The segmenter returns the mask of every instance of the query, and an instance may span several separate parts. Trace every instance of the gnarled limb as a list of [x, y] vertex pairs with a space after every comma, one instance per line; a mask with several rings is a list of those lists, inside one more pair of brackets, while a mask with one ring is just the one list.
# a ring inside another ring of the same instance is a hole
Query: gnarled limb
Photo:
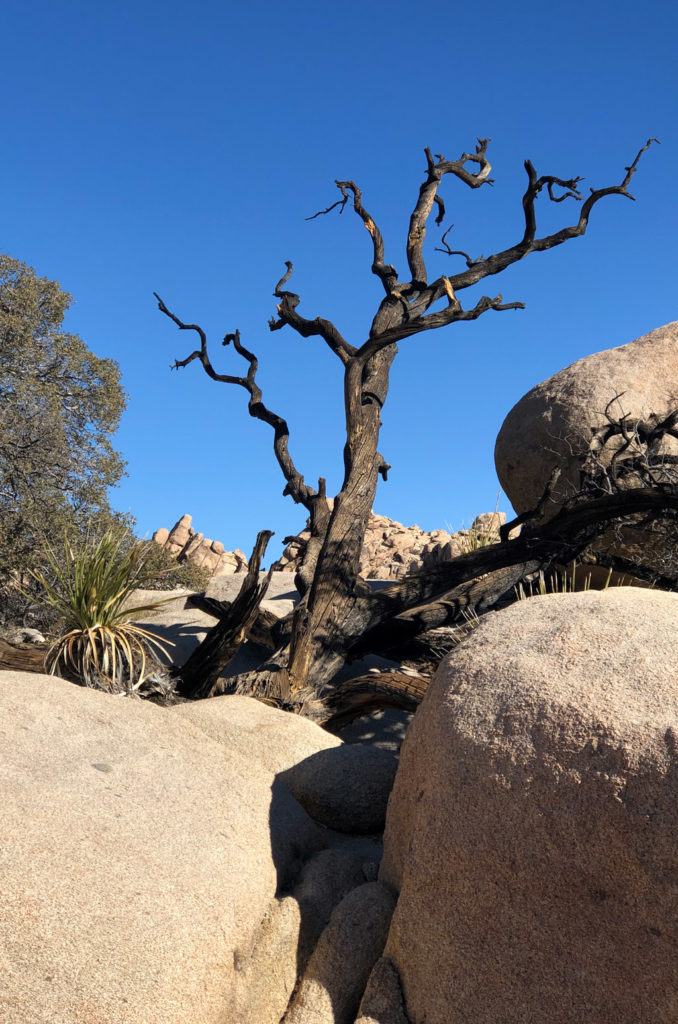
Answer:
[[306, 219], [311, 220], [328, 213], [338, 207], [343, 211], [352, 196], [352, 205], [355, 212], [360, 218], [371, 237], [373, 245], [373, 260], [371, 268], [373, 274], [380, 278], [387, 295], [392, 294], [397, 283], [397, 272], [393, 266], [384, 264], [384, 243], [380, 230], [371, 216], [362, 205], [362, 192], [353, 181], [344, 181], [336, 180], [335, 183], [341, 194], [342, 198], [324, 210], [320, 211]]
[[[329, 519], [329, 509], [326, 498], [324, 479], [320, 479], [317, 491], [305, 483], [303, 475], [298, 471], [289, 452], [289, 427], [285, 419], [269, 409], [263, 402], [262, 392], [256, 380], [259, 360], [241, 344], [239, 331], [224, 336], [223, 345], [233, 344], [235, 349], [249, 364], [246, 377], [218, 373], [213, 367], [208, 353], [206, 333], [199, 325], [185, 323], [169, 310], [158, 294], [154, 293], [160, 310], [182, 330], [192, 330], [198, 333], [201, 347], [182, 360], [176, 360], [173, 369], [183, 368], [198, 359], [209, 377], [218, 382], [240, 386], [249, 393], [248, 409], [251, 416], [268, 424], [274, 431], [274, 452], [287, 483], [283, 493], [290, 495], [295, 502], [303, 505], [310, 513], [313, 529], [321, 536]], [[306, 573], [312, 573], [312, 568], [308, 568]]]
[[447, 241], [447, 236], [453, 228], [455, 224], [451, 224], [442, 235], [441, 242], [444, 247], [445, 248], [435, 247], [434, 251], [442, 252], [448, 255], [458, 255], [464, 257], [468, 268], [472, 267], [477, 262], [481, 261], [483, 258], [482, 256], [478, 258], [474, 259], [467, 253], [461, 250], [453, 250]]
[[525, 308], [525, 304], [517, 301], [504, 303], [501, 293], [493, 298], [482, 296], [471, 310], [464, 310], [454, 292], [450, 279], [444, 278], [442, 282], [442, 292], [448, 296], [448, 305], [445, 309], [423, 316], [408, 320], [403, 323], [367, 340], [357, 352], [357, 359], [367, 361], [384, 348], [412, 335], [447, 326], [455, 322], [476, 320], [488, 310], [501, 311]]
[[[442, 179], [446, 174], [453, 174], [473, 189], [493, 182], [489, 177], [491, 166], [487, 158], [486, 153], [490, 139], [479, 139], [475, 154], [464, 153], [458, 161], [447, 161], [438, 153], [434, 159], [429, 148], [425, 149], [427, 164], [427, 176], [420, 188], [419, 195], [410, 219], [407, 240], [407, 258], [412, 280], [411, 285], [414, 290], [427, 286], [427, 274], [423, 254], [423, 245], [426, 233], [426, 224], [434, 203], [437, 199], [438, 211], [437, 223], [441, 223], [444, 216], [444, 205], [436, 193]], [[467, 170], [465, 166], [469, 162], [476, 162], [479, 166], [478, 171], [474, 173]]]
[[259, 532], [250, 558], [248, 571], [243, 580], [239, 593], [232, 603], [223, 603], [219, 609], [214, 601], [211, 606], [211, 614], [220, 613], [219, 621], [208, 633], [203, 641], [180, 669], [175, 672], [177, 680], [177, 691], [180, 696], [190, 699], [202, 699], [212, 695], [221, 672], [236, 654], [257, 616], [259, 606], [267, 590], [270, 578], [270, 571], [263, 582], [259, 583], [259, 568], [268, 543], [273, 533], [265, 530]]
[[268, 327], [272, 331], [276, 331], [287, 325], [291, 327], [303, 337], [320, 336], [345, 365], [356, 350], [346, 341], [332, 322], [320, 317], [310, 320], [300, 316], [296, 310], [301, 298], [297, 294], [282, 290], [282, 286], [288, 281], [293, 272], [293, 265], [291, 261], [285, 261], [287, 270], [276, 286], [274, 296], [281, 300], [276, 308], [280, 318], [270, 318]]
[[635, 199], [627, 190], [643, 153], [658, 139], [652, 138], [640, 149], [631, 165], [625, 169], [626, 174], [620, 185], [593, 190], [583, 203], [577, 223], [541, 238], [536, 238], [536, 215], [534, 209], [535, 200], [544, 186], [559, 184], [566, 188], [566, 194], [556, 198], [550, 189], [550, 197], [557, 202], [569, 197], [582, 198], [576, 187], [581, 178], [564, 180], [549, 176], [537, 177], [532, 164], [527, 160], [528, 186], [523, 198], [523, 206], [525, 213], [525, 232], [520, 242], [485, 259], [476, 262], [464, 272], [450, 277], [454, 290], [458, 291], [476, 284], [484, 278], [501, 272], [530, 253], [546, 251], [573, 238], [583, 236], [587, 229], [591, 212], [595, 204], [608, 195], [621, 195], [630, 199]]
[[428, 688], [429, 679], [421, 675], [415, 675], [401, 671], [386, 671], [382, 672], [371, 672], [359, 677], [348, 680], [336, 688], [323, 702], [326, 713], [325, 717], [317, 716], [316, 720], [330, 730], [340, 728], [357, 718], [386, 707], [392, 707], [412, 712], [416, 711]]
[[[489, 309], [523, 309], [525, 304], [518, 302], [504, 304], [501, 295], [492, 300], [484, 296], [471, 311], [462, 311], [456, 293], [479, 282], [484, 278], [501, 272], [530, 253], [544, 251], [585, 234], [593, 206], [605, 196], [616, 194], [632, 199], [628, 187], [642, 155], [656, 139], [650, 139], [639, 151], [620, 185], [594, 190], [583, 204], [577, 223], [541, 238], [536, 238], [535, 200], [545, 186], [551, 200], [558, 203], [567, 198], [583, 199], [577, 187], [582, 178], [564, 179], [548, 175], [538, 177], [531, 161], [526, 161], [528, 184], [523, 200], [525, 227], [523, 237], [519, 243], [492, 256], [473, 260], [466, 253], [448, 248], [450, 254], [456, 252], [466, 258], [467, 270], [459, 274], [439, 278], [416, 294], [409, 306], [409, 316], [402, 324], [390, 326], [382, 333], [371, 332], [370, 338], [358, 351], [359, 358], [368, 358], [382, 347], [426, 330], [436, 329], [460, 320], [475, 319]], [[449, 299], [447, 309], [425, 316], [429, 307], [445, 296]], [[414, 264], [421, 281], [425, 283], [425, 270], [422, 259], [414, 256]], [[416, 241], [416, 252], [423, 243], [420, 225]], [[431, 203], [423, 206], [419, 216], [430, 213]], [[430, 190], [437, 186], [435, 179], [421, 188]], [[555, 195], [553, 191], [556, 186], [564, 188], [564, 194]]]

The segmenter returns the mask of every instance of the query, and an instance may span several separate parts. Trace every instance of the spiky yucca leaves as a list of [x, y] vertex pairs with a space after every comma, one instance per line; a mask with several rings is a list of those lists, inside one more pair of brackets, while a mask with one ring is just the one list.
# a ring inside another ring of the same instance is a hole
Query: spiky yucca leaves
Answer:
[[50, 579], [42, 571], [32, 570], [30, 574], [41, 587], [40, 601], [49, 606], [58, 614], [61, 633], [48, 650], [45, 661], [47, 671], [53, 674], [73, 677], [85, 685], [114, 693], [146, 695], [157, 693], [168, 695], [172, 685], [162, 669], [153, 648], [166, 652], [158, 636], [128, 620], [165, 603], [165, 601], [131, 607], [127, 605], [133, 592], [158, 577], [158, 571], [145, 568], [145, 543], [133, 540], [126, 531], [110, 529], [98, 541], [90, 538], [77, 547], [65, 541], [62, 558], [51, 548], [46, 553]]

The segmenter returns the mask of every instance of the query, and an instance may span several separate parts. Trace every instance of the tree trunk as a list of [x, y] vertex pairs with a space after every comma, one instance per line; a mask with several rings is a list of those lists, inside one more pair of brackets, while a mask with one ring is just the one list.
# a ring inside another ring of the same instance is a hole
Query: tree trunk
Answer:
[[[353, 609], [356, 595], [366, 596], [369, 592], [365, 582], [359, 579], [360, 562], [366, 529], [373, 505], [380, 473], [385, 479], [389, 467], [378, 451], [382, 409], [388, 392], [390, 368], [398, 348], [393, 343], [381, 349], [367, 361], [354, 357], [347, 362], [344, 379], [344, 392], [347, 440], [344, 451], [345, 476], [341, 490], [336, 496], [306, 604], [297, 611], [293, 625], [288, 672], [291, 693], [303, 689], [310, 684], [316, 687], [330, 679], [343, 664], [344, 658], [342, 651], [347, 621]], [[401, 304], [387, 297], [382, 303], [373, 323], [371, 333], [380, 333], [399, 324], [404, 316]]]

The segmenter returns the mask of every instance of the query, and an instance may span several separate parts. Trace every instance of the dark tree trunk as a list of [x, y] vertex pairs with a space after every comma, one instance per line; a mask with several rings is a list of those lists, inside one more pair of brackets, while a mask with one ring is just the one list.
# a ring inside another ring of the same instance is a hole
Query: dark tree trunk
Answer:
[[248, 570], [236, 599], [230, 604], [224, 603], [218, 610], [216, 602], [211, 602], [210, 611], [219, 614], [219, 620], [182, 667], [176, 671], [178, 695], [190, 699], [204, 698], [212, 695], [219, 677], [240, 647], [257, 616], [260, 604], [266, 592], [270, 577], [270, 572], [263, 582], [259, 583], [259, 568], [268, 542], [273, 534], [269, 531], [262, 531], [258, 534], [250, 560]]

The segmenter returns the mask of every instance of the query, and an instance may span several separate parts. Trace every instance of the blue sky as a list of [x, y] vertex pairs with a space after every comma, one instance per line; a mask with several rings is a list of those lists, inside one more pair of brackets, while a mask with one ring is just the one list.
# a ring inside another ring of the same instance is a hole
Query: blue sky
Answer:
[[[334, 178], [353, 178], [386, 237], [386, 260], [403, 269], [407, 221], [425, 170], [424, 145], [453, 159], [488, 135], [496, 185], [472, 191], [451, 178], [442, 187], [456, 247], [484, 256], [520, 239], [526, 157], [543, 173], [585, 177], [584, 188], [618, 184], [638, 149], [652, 135], [662, 140], [644, 156], [632, 187], [637, 203], [613, 196], [596, 207], [587, 236], [515, 266], [484, 289], [527, 304], [525, 311], [497, 313], [404, 341], [394, 366], [380, 449], [393, 469], [376, 496], [375, 511], [429, 529], [460, 526], [496, 504], [493, 445], [504, 415], [529, 388], [579, 357], [626, 342], [678, 316], [675, 250], [678, 222], [674, 174], [678, 161], [678, 76], [675, 59], [678, 18], [673, 3], [592, 3], [574, 9], [534, 3], [433, 4], [348, 2], [332, 7], [303, 2], [250, 4], [55, 0], [0, 0], [3, 154], [0, 164], [0, 248], [62, 284], [76, 299], [66, 322], [97, 354], [118, 359], [130, 402], [115, 443], [128, 461], [128, 476], [111, 496], [115, 507], [133, 512], [143, 535], [190, 512], [197, 530], [248, 551], [259, 528], [276, 530], [269, 552], [276, 557], [283, 537], [303, 527], [304, 510], [282, 496], [283, 481], [272, 453], [270, 429], [247, 416], [244, 391], [209, 382], [197, 365], [172, 373], [168, 365], [194, 345], [155, 309], [154, 290], [185, 320], [201, 322], [213, 340], [214, 362], [225, 372], [241, 372], [237, 354], [219, 346], [224, 332], [240, 328], [244, 344], [258, 354], [265, 401], [291, 423], [291, 453], [309, 481], [325, 475], [332, 493], [341, 485], [343, 430], [341, 366], [319, 339], [298, 339], [289, 329], [269, 334], [273, 288], [290, 258], [303, 315], [330, 317], [352, 343], [364, 341], [380, 296], [367, 234], [351, 213], [304, 220], [335, 200]], [[543, 231], [577, 220], [576, 203], [538, 206]], [[431, 225], [428, 238], [428, 273], [459, 272], [463, 262], [432, 251], [440, 232]]]

